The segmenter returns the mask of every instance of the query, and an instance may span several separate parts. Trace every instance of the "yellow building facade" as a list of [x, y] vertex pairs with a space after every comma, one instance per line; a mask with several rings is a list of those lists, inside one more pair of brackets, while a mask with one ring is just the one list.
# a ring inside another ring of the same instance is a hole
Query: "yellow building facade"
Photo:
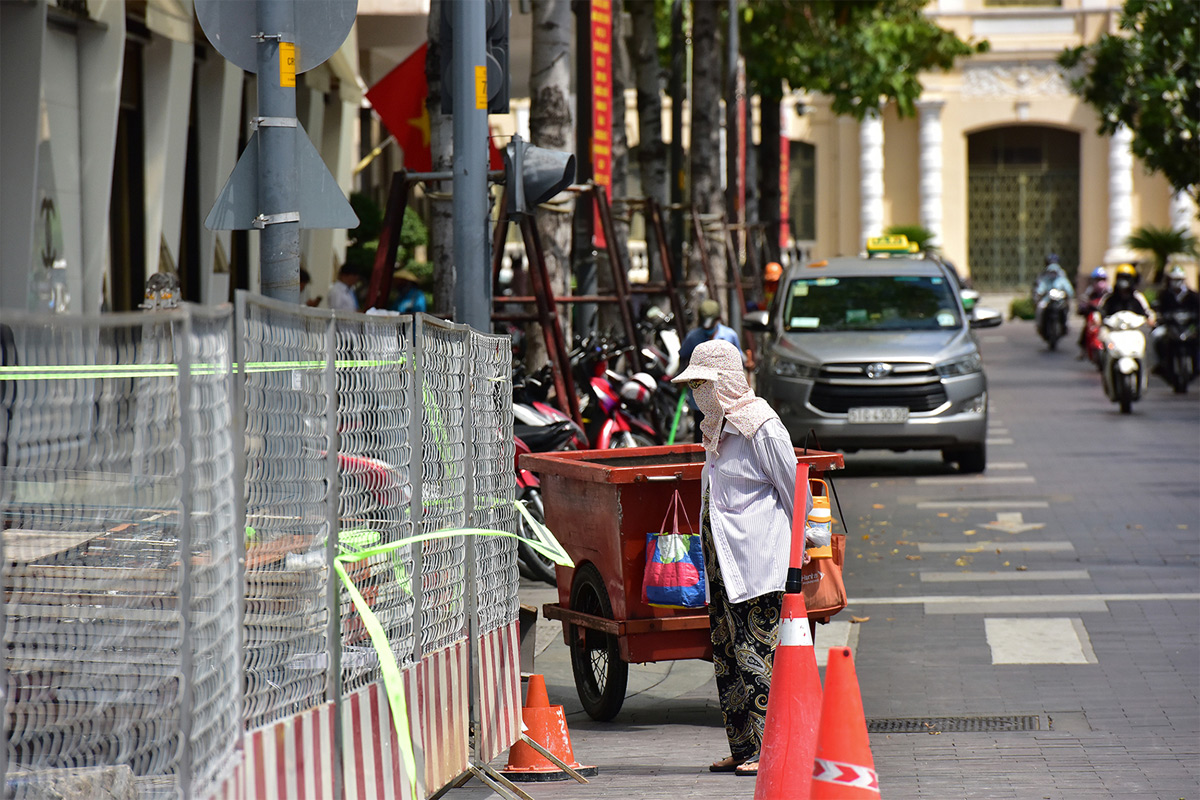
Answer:
[[[1094, 267], [1138, 258], [1124, 247], [1125, 238], [1140, 225], [1185, 227], [1200, 235], [1194, 204], [1183, 194], [1175, 194], [1163, 176], [1149, 173], [1130, 152], [1128, 130], [1110, 137], [1097, 135], [1097, 113], [1070, 90], [1070, 79], [1054, 60], [1063, 49], [1093, 42], [1103, 33], [1118, 31], [1120, 0], [1065, 0], [1017, 5], [1011, 0], [932, 0], [926, 10], [931, 19], [966, 40], [988, 40], [991, 51], [962, 60], [952, 72], [925, 75], [916, 118], [900, 118], [893, 103], [863, 122], [831, 114], [827, 99], [804, 96], [784, 104], [782, 129], [816, 170], [811, 199], [796, 195], [798, 182], [792, 179], [791, 220], [800, 248], [820, 257], [858, 252], [866, 238], [892, 225], [919, 224], [935, 232], [942, 252], [983, 289], [1027, 288], [1049, 253], [1059, 254], [1068, 273], [1088, 274]], [[816, 221], [797, 221], [795, 211], [811, 201]]]

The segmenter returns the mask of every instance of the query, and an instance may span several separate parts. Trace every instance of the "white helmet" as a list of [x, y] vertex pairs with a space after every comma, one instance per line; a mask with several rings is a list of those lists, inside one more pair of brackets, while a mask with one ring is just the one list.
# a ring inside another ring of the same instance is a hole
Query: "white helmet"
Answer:
[[619, 392], [622, 398], [633, 403], [644, 404], [657, 388], [657, 383], [653, 377], [644, 372], [637, 372], [623, 383]]

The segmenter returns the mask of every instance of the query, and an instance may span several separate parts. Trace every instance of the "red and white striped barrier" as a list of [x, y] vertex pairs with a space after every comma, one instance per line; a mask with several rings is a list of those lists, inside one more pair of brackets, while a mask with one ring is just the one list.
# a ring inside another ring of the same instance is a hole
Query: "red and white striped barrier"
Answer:
[[[241, 759], [210, 799], [214, 800], [334, 800], [334, 704], [328, 702], [245, 735]], [[418, 781], [418, 793], [443, 787], [468, 768], [468, 643], [458, 642], [427, 655], [403, 673], [409, 727], [419, 771], [424, 762], [424, 780]], [[422, 800], [413, 797], [400, 755], [400, 742], [382, 680], [342, 698], [342, 783], [346, 800]], [[503, 670], [504, 680], [493, 678], [485, 693], [498, 699], [497, 686], [504, 685], [503, 699], [491, 703], [509, 727], [511, 698], [517, 697], [517, 690], [508, 686], [515, 680], [520, 689], [520, 671], [515, 660], [515, 647], [504, 630], [487, 638], [494, 668]], [[508, 735], [491, 732], [484, 723], [492, 741], [508, 740]]]
[[480, 691], [478, 700], [480, 721], [480, 732], [476, 739], [477, 758], [484, 763], [488, 763], [509, 749], [520, 738], [521, 722], [521, 697], [518, 622], [513, 623], [485, 634], [480, 639], [477, 663]]

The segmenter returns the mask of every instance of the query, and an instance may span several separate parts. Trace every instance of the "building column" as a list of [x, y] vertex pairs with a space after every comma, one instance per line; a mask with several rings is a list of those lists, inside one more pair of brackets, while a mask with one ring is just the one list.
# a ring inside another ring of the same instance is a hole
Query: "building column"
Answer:
[[883, 201], [883, 123], [878, 109], [871, 109], [860, 124], [860, 247], [865, 249], [866, 239], [882, 235], [884, 210]]
[[941, 244], [943, 223], [943, 137], [941, 118], [944, 100], [924, 100], [917, 103], [920, 123], [919, 134], [920, 153], [919, 157], [920, 179], [919, 185], [920, 197], [920, 224], [934, 234], [929, 244], [936, 246]]
[[1197, 213], [1196, 205], [1189, 194], [1185, 191], [1178, 191], [1172, 197], [1170, 205], [1170, 223], [1172, 228], [1177, 230], [1181, 228], [1190, 232], [1193, 221], [1196, 217]]
[[1133, 255], [1125, 243], [1132, 230], [1133, 154], [1131, 149], [1132, 133], [1128, 127], [1120, 124], [1110, 139], [1109, 162], [1109, 244], [1104, 259], [1109, 264], [1132, 261]]

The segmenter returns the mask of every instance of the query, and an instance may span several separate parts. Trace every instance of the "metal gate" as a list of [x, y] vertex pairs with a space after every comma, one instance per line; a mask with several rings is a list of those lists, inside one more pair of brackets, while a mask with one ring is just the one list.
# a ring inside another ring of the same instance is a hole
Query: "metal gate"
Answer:
[[1079, 264], [1079, 170], [1028, 167], [971, 165], [968, 178], [969, 262], [974, 287], [986, 290], [1027, 289], [1041, 270], [1046, 254], [1056, 253], [1070, 278]]

